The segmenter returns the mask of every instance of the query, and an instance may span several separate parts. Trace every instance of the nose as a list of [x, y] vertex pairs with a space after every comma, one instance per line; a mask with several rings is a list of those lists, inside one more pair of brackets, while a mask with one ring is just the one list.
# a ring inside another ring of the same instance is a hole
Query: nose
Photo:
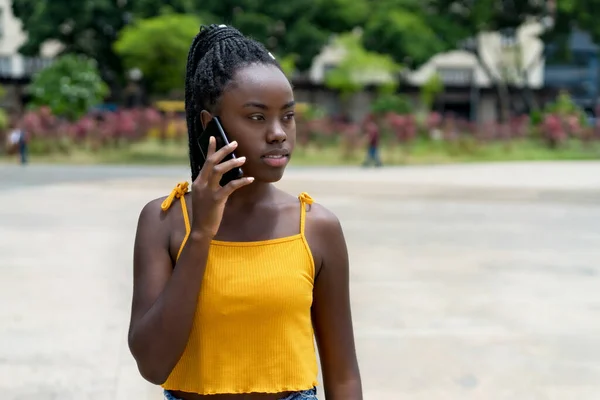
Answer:
[[281, 143], [286, 141], [287, 135], [282, 125], [279, 121], [275, 121], [269, 128], [267, 134], [267, 143]]

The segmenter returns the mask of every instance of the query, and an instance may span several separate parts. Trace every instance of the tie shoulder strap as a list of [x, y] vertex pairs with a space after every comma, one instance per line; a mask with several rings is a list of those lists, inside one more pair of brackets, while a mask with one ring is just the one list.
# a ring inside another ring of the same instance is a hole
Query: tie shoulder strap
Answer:
[[309, 205], [309, 206], [313, 204], [314, 202], [313, 198], [307, 193], [306, 192], [302, 192], [298, 197], [300, 201], [301, 211], [300, 232], [303, 236], [304, 234], [305, 228], [306, 210], [306, 206]]
[[175, 187], [161, 205], [161, 209], [164, 211], [168, 210], [172, 204], [175, 198], [183, 198], [188, 191], [188, 182], [179, 182]]
[[179, 182], [176, 186], [171, 192], [169, 196], [164, 200], [161, 206], [163, 211], [167, 211], [171, 206], [175, 198], [180, 199], [181, 203], [183, 217], [186, 231], [185, 236], [181, 244], [177, 255], [177, 259], [178, 259], [187, 241], [191, 231], [191, 226], [189, 218], [188, 213], [187, 207], [185, 199], [185, 195], [188, 191], [189, 186], [188, 182]]

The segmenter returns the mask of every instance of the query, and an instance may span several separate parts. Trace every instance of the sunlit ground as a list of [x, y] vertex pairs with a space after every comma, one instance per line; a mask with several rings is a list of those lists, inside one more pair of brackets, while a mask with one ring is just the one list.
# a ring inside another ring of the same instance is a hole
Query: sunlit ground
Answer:
[[[367, 400], [562, 399], [597, 400], [600, 396], [600, 234], [600, 163], [560, 164], [553, 163], [391, 168], [364, 170], [359, 168], [315, 169], [291, 169], [280, 187], [293, 192], [308, 191], [314, 198], [336, 212], [344, 227], [351, 257], [351, 286], [356, 342]], [[185, 163], [178, 167], [147, 168], [30, 166], [0, 167], [0, 261], [0, 388], [4, 399], [114, 399], [161, 399], [160, 391], [140, 378], [125, 343], [130, 304], [132, 242], [139, 210], [149, 199], [166, 194], [176, 182], [189, 176]]]

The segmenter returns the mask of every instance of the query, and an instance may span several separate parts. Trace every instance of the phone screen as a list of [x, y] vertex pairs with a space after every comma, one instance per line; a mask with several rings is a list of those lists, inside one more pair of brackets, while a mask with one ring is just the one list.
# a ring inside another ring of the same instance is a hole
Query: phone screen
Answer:
[[[198, 139], [198, 144], [204, 158], [206, 161], [208, 150], [209, 140], [211, 136], [215, 137], [216, 143], [216, 151], [229, 144], [229, 141], [217, 116], [213, 118], [209, 123]], [[240, 167], [236, 167], [224, 174], [220, 182], [221, 186], [223, 186], [233, 180], [241, 178], [243, 176], [243, 172]], [[233, 152], [225, 156], [222, 162], [237, 158]]]

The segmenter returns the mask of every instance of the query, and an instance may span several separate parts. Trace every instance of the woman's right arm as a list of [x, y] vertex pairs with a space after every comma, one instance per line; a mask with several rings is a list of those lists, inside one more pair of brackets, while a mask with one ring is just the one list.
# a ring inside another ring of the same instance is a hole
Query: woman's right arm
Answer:
[[235, 149], [237, 143], [233, 142], [217, 151], [214, 137], [210, 137], [208, 155], [200, 174], [192, 184], [192, 215], [190, 235], [174, 268], [169, 254], [170, 228], [167, 219], [163, 217], [159, 202], [155, 201], [148, 204], [142, 211], [139, 219], [134, 248], [134, 282], [131, 319], [128, 340], [130, 349], [144, 378], [155, 384], [164, 383], [179, 360], [186, 346], [193, 323], [211, 241], [218, 231], [227, 199], [234, 191], [251, 183], [253, 178], [249, 177], [233, 180], [222, 188], [219, 183], [223, 174], [232, 169], [243, 165], [245, 158], [241, 157], [221, 163], [224, 157]]
[[148, 204], [142, 211], [139, 219], [134, 248], [134, 283], [131, 319], [128, 338], [129, 347], [136, 361], [141, 375], [147, 380], [155, 384], [164, 383], [185, 349], [193, 323], [200, 288], [205, 269], [211, 237], [195, 233], [191, 234], [174, 269], [169, 254], [169, 237], [168, 220], [161, 218], [160, 202], [155, 201]]

